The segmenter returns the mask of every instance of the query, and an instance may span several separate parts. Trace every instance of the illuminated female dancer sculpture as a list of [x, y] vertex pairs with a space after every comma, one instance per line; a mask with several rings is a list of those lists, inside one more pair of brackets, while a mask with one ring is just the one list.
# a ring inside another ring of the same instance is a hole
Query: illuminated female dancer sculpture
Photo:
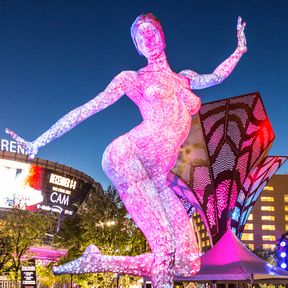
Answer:
[[125, 71], [116, 76], [104, 91], [87, 103], [73, 110], [56, 122], [48, 131], [32, 142], [27, 142], [8, 129], [8, 133], [26, 149], [32, 158], [36, 155], [40, 147], [61, 136], [87, 118], [112, 104], [125, 94], [139, 107], [144, 121], [129, 132], [113, 141], [104, 152], [102, 165], [104, 170], [116, 188], [132, 218], [145, 235], [149, 243], [152, 253], [135, 256], [110, 256], [102, 255], [94, 245], [89, 245], [81, 257], [54, 269], [54, 274], [75, 274], [112, 271], [116, 273], [151, 276], [153, 287], [172, 287], [173, 276], [190, 277], [199, 269], [200, 263], [195, 236], [184, 207], [178, 199], [166, 185], [166, 177], [176, 160], [180, 148], [188, 134], [191, 122], [191, 115], [197, 113], [201, 104], [200, 99], [190, 90], [205, 88], [221, 83], [232, 71], [243, 54], [247, 51], [244, 30], [245, 25], [239, 16], [237, 28], [238, 46], [234, 53], [210, 74], [200, 75], [190, 70], [185, 70], [177, 74], [172, 71], [167, 61], [165, 53], [165, 38], [160, 22], [151, 14], [146, 14], [138, 17], [133, 24], [131, 30], [132, 37], [138, 52], [148, 59], [148, 65], [138, 71]]

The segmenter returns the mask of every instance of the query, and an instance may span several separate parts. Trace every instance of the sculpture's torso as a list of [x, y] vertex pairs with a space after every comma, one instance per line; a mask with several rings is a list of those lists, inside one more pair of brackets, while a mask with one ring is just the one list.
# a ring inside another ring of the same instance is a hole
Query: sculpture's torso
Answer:
[[175, 163], [179, 150], [189, 132], [191, 121], [191, 115], [195, 113], [199, 110], [197, 98], [190, 89], [188, 79], [169, 70], [151, 71], [144, 68], [137, 72], [132, 74], [125, 89], [128, 97], [132, 99], [139, 108], [144, 121], [126, 134], [129, 138], [139, 149], [139, 154], [144, 163], [153, 169], [158, 169], [160, 173], [169, 171]]

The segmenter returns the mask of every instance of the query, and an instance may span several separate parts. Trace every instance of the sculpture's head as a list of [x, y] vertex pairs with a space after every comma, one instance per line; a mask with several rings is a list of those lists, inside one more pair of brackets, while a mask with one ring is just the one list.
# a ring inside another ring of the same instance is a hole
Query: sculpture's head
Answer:
[[142, 15], [138, 16], [134, 22], [131, 27], [131, 35], [134, 43], [140, 55], [144, 56], [148, 59], [155, 59], [162, 53], [166, 46], [164, 33], [160, 22], [153, 14], [149, 13]]

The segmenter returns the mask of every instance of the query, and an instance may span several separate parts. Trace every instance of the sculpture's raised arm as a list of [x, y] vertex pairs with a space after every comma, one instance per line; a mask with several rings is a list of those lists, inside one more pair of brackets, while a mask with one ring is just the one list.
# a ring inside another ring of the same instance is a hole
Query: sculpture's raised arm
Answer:
[[232, 55], [223, 62], [210, 74], [199, 74], [191, 70], [184, 70], [178, 73], [190, 79], [190, 85], [191, 89], [201, 89], [213, 86], [221, 83], [229, 76], [236, 66], [242, 55], [246, 53], [247, 51], [246, 39], [244, 31], [246, 23], [242, 21], [241, 17], [238, 17], [237, 30], [238, 45], [236, 49]]
[[53, 140], [61, 136], [76, 126], [84, 120], [96, 113], [104, 109], [118, 100], [122, 96], [125, 94], [125, 79], [127, 79], [127, 73], [131, 72], [122, 72], [115, 77], [107, 87], [104, 91], [99, 94], [94, 98], [83, 105], [76, 108], [71, 111], [61, 118], [50, 128], [34, 141], [32, 142], [27, 141], [17, 135], [16, 133], [9, 129], [6, 129], [6, 132], [26, 150], [30, 158], [34, 158], [40, 148], [44, 146]]

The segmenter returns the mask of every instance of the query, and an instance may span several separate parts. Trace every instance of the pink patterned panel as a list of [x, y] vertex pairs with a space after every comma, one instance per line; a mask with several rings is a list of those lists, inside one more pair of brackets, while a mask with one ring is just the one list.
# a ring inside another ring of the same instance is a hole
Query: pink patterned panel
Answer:
[[201, 113], [203, 115], [207, 113], [208, 112], [212, 111], [217, 108], [223, 106], [225, 107], [226, 103], [226, 101], [222, 101], [224, 100], [220, 101], [209, 103], [204, 104], [201, 108], [200, 114]]
[[230, 103], [233, 104], [238, 103], [242, 103], [246, 104], [250, 106], [252, 106], [252, 105], [254, 101], [257, 96], [256, 94], [251, 94], [249, 95], [241, 96], [233, 98], [230, 99]]
[[241, 150], [245, 149], [246, 148], [250, 148], [252, 143], [254, 139], [255, 138], [250, 138], [247, 140], [243, 141], [241, 148]]
[[205, 132], [206, 135], [210, 133], [211, 132], [211, 128], [214, 126], [217, 121], [223, 119], [223, 118], [225, 115], [225, 111], [224, 111], [222, 112], [221, 112], [215, 115], [215, 114], [212, 115], [206, 118], [203, 122], [203, 124]]
[[237, 123], [238, 122], [233, 121], [229, 121], [228, 124], [227, 134], [230, 138], [230, 139], [238, 149], [240, 143], [241, 137], [241, 132]]
[[235, 156], [230, 146], [226, 143], [225, 143], [219, 153], [218, 156], [215, 161], [212, 165], [214, 178], [217, 178], [218, 174], [224, 171], [228, 171], [226, 170], [232, 171], [234, 167], [235, 163]]
[[240, 182], [243, 183], [247, 175], [248, 169], [249, 168], [248, 165], [249, 156], [250, 156], [249, 152], [246, 153], [240, 156], [237, 162], [237, 171], [239, 171], [240, 175]]
[[230, 202], [229, 207], [229, 211], [232, 211], [235, 207], [236, 202], [239, 194], [239, 190], [235, 181], [233, 181], [233, 183], [231, 191]]
[[228, 202], [228, 197], [230, 193], [229, 189], [230, 187], [231, 180], [225, 180], [218, 184], [218, 185], [216, 188], [217, 206], [218, 214], [218, 218], [221, 218], [223, 210], [227, 208]]
[[208, 220], [210, 227], [211, 230], [212, 228], [212, 227], [216, 225], [215, 210], [215, 206], [214, 199], [213, 195], [209, 195], [208, 198], [207, 206], [206, 211]]
[[251, 161], [251, 165], [255, 165], [254, 164], [260, 156], [262, 152], [261, 149], [261, 138], [259, 137], [257, 137], [254, 142], [252, 146], [252, 152]]
[[213, 133], [210, 138], [209, 142], [208, 143], [208, 147], [209, 155], [212, 156], [213, 156], [214, 153], [216, 149], [217, 149], [220, 142], [223, 138], [224, 134], [224, 124], [221, 124]]
[[199, 200], [202, 205], [204, 200], [205, 199], [203, 199], [205, 191], [205, 187], [206, 188], [208, 184], [211, 184], [211, 181], [209, 175], [210, 174], [209, 171], [208, 167], [202, 166], [200, 167], [195, 167], [193, 178], [193, 189]]
[[257, 118], [257, 120], [263, 120], [267, 118], [266, 114], [264, 110], [264, 108], [260, 99], [258, 98], [253, 114], [254, 114], [255, 118]]
[[246, 111], [244, 109], [238, 108], [240, 109], [234, 109], [229, 111], [229, 115], [236, 115], [238, 117], [239, 121], [241, 121], [243, 127], [245, 127], [247, 119], [248, 119], [248, 115]]
[[257, 126], [250, 122], [247, 129], [246, 134], [248, 135], [252, 135], [250, 134], [254, 133], [259, 130], [259, 126]]

